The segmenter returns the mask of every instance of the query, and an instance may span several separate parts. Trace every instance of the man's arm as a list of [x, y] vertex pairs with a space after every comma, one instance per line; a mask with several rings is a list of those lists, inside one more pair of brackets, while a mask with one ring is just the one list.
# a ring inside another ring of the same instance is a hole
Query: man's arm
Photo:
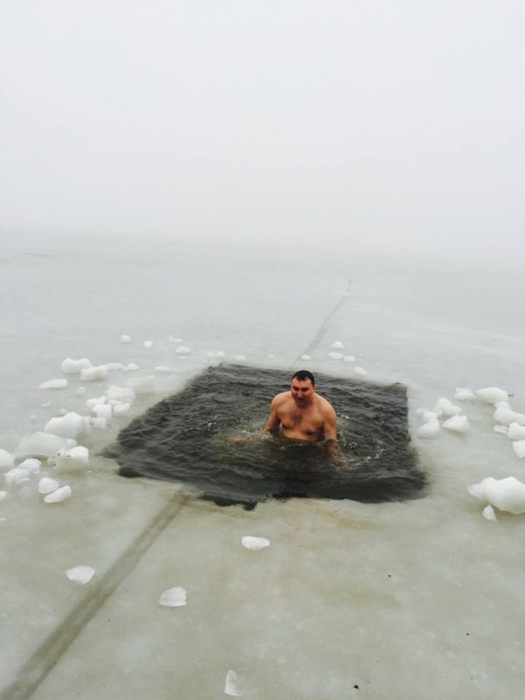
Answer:
[[329, 455], [333, 457], [340, 456], [341, 454], [340, 447], [337, 439], [336, 416], [335, 411], [331, 405], [328, 405], [324, 414], [323, 431], [324, 439], [328, 449]]
[[264, 430], [267, 432], [272, 432], [278, 430], [281, 424], [281, 421], [278, 415], [278, 411], [280, 404], [279, 395], [272, 400], [271, 406], [271, 410], [270, 415]]

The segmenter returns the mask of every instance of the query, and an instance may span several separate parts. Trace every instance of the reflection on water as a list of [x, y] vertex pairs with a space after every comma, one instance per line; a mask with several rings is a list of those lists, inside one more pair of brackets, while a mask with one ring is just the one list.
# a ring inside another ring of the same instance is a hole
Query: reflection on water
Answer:
[[289, 386], [290, 375], [281, 371], [229, 366], [222, 366], [206, 370], [180, 393], [162, 401], [134, 420], [119, 435], [116, 443], [106, 450], [106, 456], [117, 458], [122, 476], [142, 476], [190, 483], [201, 491], [203, 497], [220, 505], [241, 504], [249, 508], [269, 498], [311, 497], [378, 502], [414, 498], [420, 495], [426, 482], [409, 442], [406, 391], [402, 385], [380, 386], [366, 382], [322, 376], [316, 377], [319, 393], [330, 401], [338, 414], [338, 435], [342, 452], [338, 458], [331, 457], [323, 443], [314, 444], [265, 435], [242, 444], [228, 444], [227, 437], [246, 434], [264, 426], [272, 397]]

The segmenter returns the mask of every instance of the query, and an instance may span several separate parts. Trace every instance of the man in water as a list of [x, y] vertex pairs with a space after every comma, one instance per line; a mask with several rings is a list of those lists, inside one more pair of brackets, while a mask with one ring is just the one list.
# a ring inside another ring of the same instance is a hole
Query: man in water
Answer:
[[[263, 431], [259, 431], [251, 436], [251, 440], [264, 432], [275, 434], [279, 432], [284, 438], [309, 442], [319, 442], [324, 441], [328, 448], [331, 456], [339, 455], [339, 446], [337, 441], [336, 422], [336, 412], [328, 401], [316, 393], [316, 386], [313, 374], [306, 370], [300, 370], [293, 375], [290, 390], [276, 395], [272, 401], [270, 416]], [[230, 444], [249, 441], [249, 438], [230, 438]]]
[[300, 370], [293, 375], [290, 390], [276, 395], [272, 401], [270, 415], [264, 431], [272, 432], [280, 429], [281, 434], [284, 438], [313, 442], [337, 440], [336, 427], [336, 412], [328, 401], [316, 393], [316, 386], [313, 374], [306, 370]]

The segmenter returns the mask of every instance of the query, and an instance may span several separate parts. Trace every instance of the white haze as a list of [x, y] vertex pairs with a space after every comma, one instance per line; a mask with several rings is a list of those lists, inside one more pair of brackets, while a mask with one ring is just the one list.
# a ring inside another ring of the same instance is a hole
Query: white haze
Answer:
[[1, 232], [4, 237], [52, 232], [67, 235], [117, 235], [249, 245], [325, 247], [331, 249], [523, 265], [525, 76], [525, 6], [503, 0], [427, 3], [405, 0], [249, 2], [244, 0], [181, 2], [130, 0], [81, 3], [5, 0], [0, 11], [0, 61], [3, 77], [1, 170], [0, 174]]

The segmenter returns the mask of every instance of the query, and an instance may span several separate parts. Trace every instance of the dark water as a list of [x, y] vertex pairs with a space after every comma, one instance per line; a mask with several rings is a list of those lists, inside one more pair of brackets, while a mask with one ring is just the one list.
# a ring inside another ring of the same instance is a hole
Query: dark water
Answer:
[[204, 371], [181, 392], [158, 403], [120, 432], [116, 443], [106, 450], [106, 455], [119, 461], [121, 475], [128, 477], [143, 476], [192, 484], [202, 492], [202, 497], [222, 505], [241, 504], [249, 508], [269, 498], [309, 497], [378, 502], [419, 498], [426, 483], [409, 440], [406, 389], [401, 385], [381, 386], [361, 381], [316, 375], [318, 392], [332, 403], [338, 415], [338, 434], [342, 455], [337, 460], [329, 456], [323, 443], [315, 444], [264, 436], [246, 444], [229, 445], [226, 438], [245, 434], [263, 427], [269, 414], [269, 404], [274, 395], [289, 388], [291, 373], [232, 366], [220, 366]]

